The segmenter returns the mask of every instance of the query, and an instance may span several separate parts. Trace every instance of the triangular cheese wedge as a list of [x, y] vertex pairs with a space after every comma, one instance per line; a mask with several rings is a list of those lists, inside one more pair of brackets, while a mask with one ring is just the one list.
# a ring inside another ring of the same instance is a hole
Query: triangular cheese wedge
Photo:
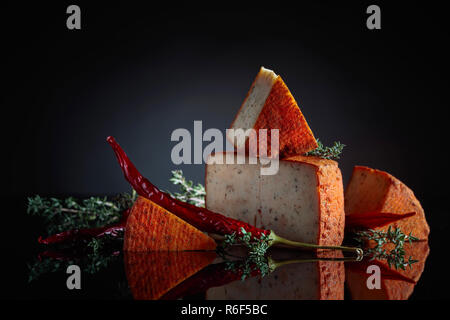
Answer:
[[126, 276], [128, 281], [128, 285], [134, 298], [138, 300], [154, 300], [158, 299], [171, 289], [183, 281], [213, 262], [216, 257], [215, 252], [186, 252], [176, 251], [169, 252], [151, 252], [147, 253], [125, 252], [124, 257], [124, 261]]
[[[408, 214], [414, 211], [416, 214], [410, 217], [393, 222], [388, 226], [399, 227], [403, 233], [408, 234], [410, 233], [421, 240], [427, 240], [430, 230], [425, 217], [424, 211], [412, 190], [400, 181], [391, 175], [385, 172], [361, 166], [355, 166], [353, 172], [352, 176], [345, 193], [345, 211], [346, 215], [359, 214], [378, 212], [382, 213], [385, 212], [397, 214]], [[387, 226], [375, 228], [374, 230], [387, 229]]]
[[[275, 156], [278, 154], [280, 158], [297, 155], [302, 155], [318, 146], [315, 138], [294, 98], [286, 85], [280, 76], [276, 75], [273, 71], [261, 67], [244, 101], [231, 126], [231, 129], [255, 129], [258, 138], [258, 129], [268, 129], [267, 138], [267, 149], [262, 149], [259, 151], [271, 156]], [[228, 139], [235, 145], [237, 149], [241, 149], [247, 146], [252, 155], [257, 155], [257, 144], [249, 144], [249, 137], [241, 141], [237, 141], [227, 132]], [[279, 129], [279, 150], [270, 150], [271, 140], [270, 129]]]
[[374, 212], [365, 212], [363, 213], [354, 213], [346, 216], [345, 223], [345, 227], [347, 230], [362, 229], [373, 229], [379, 227], [387, 226], [397, 221], [414, 216], [417, 212], [404, 213], [400, 214], [396, 213]]
[[213, 250], [217, 247], [214, 240], [205, 234], [168, 211], [157, 205], [149, 200], [139, 196], [132, 208], [127, 222], [124, 240], [124, 250], [136, 252], [159, 251]]

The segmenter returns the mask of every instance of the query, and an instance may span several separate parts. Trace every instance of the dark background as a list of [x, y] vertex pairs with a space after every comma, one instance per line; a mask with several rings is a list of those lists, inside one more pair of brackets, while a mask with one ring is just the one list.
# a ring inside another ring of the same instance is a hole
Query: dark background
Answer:
[[[2, 297], [28, 297], [26, 260], [38, 249], [34, 241], [43, 230], [38, 221], [25, 215], [25, 196], [108, 195], [130, 190], [105, 139], [109, 135], [114, 135], [143, 173], [162, 189], [172, 189], [168, 180], [171, 170], [180, 168], [195, 182], [204, 182], [204, 165], [175, 166], [171, 161], [170, 152], [175, 143], [170, 141], [172, 130], [184, 127], [193, 132], [193, 120], [203, 120], [203, 128], [228, 128], [261, 65], [272, 69], [283, 78], [298, 102], [314, 134], [329, 146], [336, 139], [347, 145], [339, 163], [346, 183], [354, 165], [365, 165], [390, 172], [411, 188], [423, 205], [431, 228], [431, 253], [426, 270], [412, 298], [443, 298], [446, 290], [442, 277], [446, 270], [446, 231], [449, 227], [447, 150], [448, 68], [448, 34], [444, 9], [439, 4], [404, 2], [388, 3], [359, 1], [291, 3], [223, 3], [218, 6], [168, 3], [166, 7], [155, 7], [127, 1], [122, 3], [100, 2], [95, 4], [79, 2], [82, 14], [82, 30], [67, 30], [66, 23], [68, 2], [59, 3], [1, 4], [1, 72], [3, 80], [1, 93], [2, 127], [2, 201], [4, 205], [1, 249], [5, 252], [2, 267], [9, 276], [3, 282], [9, 290], [3, 290]], [[366, 29], [366, 7], [371, 4], [379, 4], [382, 14], [382, 30]]]

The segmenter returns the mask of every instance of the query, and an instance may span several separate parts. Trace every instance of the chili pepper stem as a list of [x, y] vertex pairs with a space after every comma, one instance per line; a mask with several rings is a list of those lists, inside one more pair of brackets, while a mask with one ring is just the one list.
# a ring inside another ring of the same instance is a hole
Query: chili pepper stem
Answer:
[[278, 261], [273, 259], [269, 256], [268, 258], [267, 256], [268, 264], [269, 268], [271, 272], [280, 267], [285, 265], [301, 263], [308, 263], [322, 261], [348, 262], [361, 261], [362, 257], [362, 256], [353, 257], [333, 258], [321, 258], [299, 259], [295, 259]]
[[288, 240], [277, 235], [271, 230], [269, 237], [270, 242], [270, 246], [272, 246], [280, 244], [285, 245], [291, 247], [311, 249], [319, 249], [340, 250], [355, 253], [358, 257], [362, 257], [364, 253], [362, 249], [357, 247], [335, 246], [328, 246], [318, 245], [300, 242]]

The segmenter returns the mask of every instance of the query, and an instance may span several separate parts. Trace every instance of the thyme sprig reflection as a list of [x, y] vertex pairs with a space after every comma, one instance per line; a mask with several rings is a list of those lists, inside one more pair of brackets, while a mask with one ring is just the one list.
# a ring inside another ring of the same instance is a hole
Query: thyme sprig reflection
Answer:
[[85, 242], [76, 244], [72, 243], [56, 245], [52, 249], [41, 252], [33, 262], [27, 264], [29, 272], [28, 277], [29, 282], [36, 280], [44, 274], [59, 272], [65, 272], [68, 265], [75, 264], [80, 266], [84, 272], [91, 274], [95, 274], [105, 269], [113, 263], [120, 260], [117, 258], [121, 256], [121, 250], [123, 243], [120, 237], [113, 237], [106, 235], [101, 238], [94, 238]]
[[242, 281], [246, 280], [246, 279], [256, 275], [262, 278], [275, 271], [276, 269], [285, 265], [304, 263], [310, 263], [322, 261], [347, 262], [360, 261], [361, 257], [356, 256], [348, 257], [315, 257], [299, 258], [279, 260], [274, 259], [271, 255], [265, 255], [247, 256], [244, 258], [236, 260], [234, 259], [228, 259], [227, 254], [222, 254], [222, 257], [226, 266], [225, 269], [237, 274], [239, 274]]
[[[242, 273], [241, 280], [244, 280], [253, 275], [257, 274], [262, 277], [266, 276], [282, 265], [297, 263], [301, 263], [321, 261], [360, 261], [361, 256], [336, 258], [315, 257], [311, 258], [294, 259], [278, 261], [273, 259], [270, 255], [267, 254], [267, 251], [270, 246], [270, 237], [263, 235], [260, 238], [252, 237], [250, 233], [242, 229], [242, 235], [238, 236], [234, 233], [230, 235], [226, 235], [217, 250], [217, 252], [224, 260], [227, 266], [226, 269], [238, 273]], [[247, 254], [244, 259], [234, 260], [228, 258], [235, 256], [229, 252], [232, 246], [237, 246], [244, 246], [247, 250]]]

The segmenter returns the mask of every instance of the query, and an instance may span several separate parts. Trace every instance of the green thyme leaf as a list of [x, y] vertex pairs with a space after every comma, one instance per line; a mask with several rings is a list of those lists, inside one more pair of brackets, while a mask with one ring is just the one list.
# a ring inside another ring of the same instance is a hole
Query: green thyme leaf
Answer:
[[92, 197], [80, 200], [73, 197], [69, 197], [64, 199], [53, 198], [44, 198], [38, 195], [28, 198], [27, 209], [27, 213], [31, 215], [43, 218], [48, 234], [53, 234], [73, 229], [100, 227], [115, 223], [120, 220], [123, 211], [131, 207], [136, 198], [136, 194], [134, 190], [131, 194], [127, 193], [120, 194], [110, 199], [106, 197]]
[[[411, 242], [419, 240], [411, 234], [407, 235], [402, 232], [400, 228], [393, 229], [390, 225], [386, 231], [382, 230], [378, 231], [371, 229], [364, 231], [357, 231], [354, 238], [362, 248], [366, 241], [374, 241], [376, 245], [372, 248], [367, 248], [364, 250], [366, 256], [370, 256], [370, 260], [378, 259], [380, 260], [384, 260], [388, 263], [389, 267], [393, 266], [396, 269], [400, 269], [404, 270], [408, 265], [411, 269], [413, 264], [419, 261], [411, 258], [411, 256], [405, 261], [405, 251], [404, 246], [405, 242], [413, 243]], [[394, 249], [387, 251], [383, 246], [390, 243], [394, 245]]]
[[315, 149], [306, 153], [307, 156], [315, 156], [331, 160], [335, 160], [339, 159], [345, 145], [340, 143], [341, 142], [334, 142], [334, 145], [331, 147], [325, 147], [321, 142], [319, 139], [317, 139], [318, 147]]
[[182, 170], [171, 170], [172, 176], [169, 180], [175, 185], [176, 185], [180, 188], [180, 192], [173, 193], [169, 192], [173, 197], [177, 199], [194, 205], [200, 207], [205, 207], [205, 196], [206, 194], [204, 186], [199, 183], [195, 186], [192, 181], [185, 178], [183, 174]]
[[35, 259], [35, 261], [27, 264], [28, 268], [28, 282], [34, 281], [45, 274], [57, 272], [63, 272], [70, 264], [78, 264], [85, 273], [94, 274], [101, 271], [106, 268], [112, 263], [116, 261], [120, 261], [120, 251], [124, 243], [121, 238], [106, 235], [101, 238], [92, 238], [87, 244], [82, 246], [62, 245], [58, 245], [58, 250], [52, 251], [55, 254], [60, 254], [61, 258], [57, 258], [44, 255]]
[[259, 270], [262, 277], [270, 273], [267, 257], [265, 256], [270, 244], [270, 240], [267, 235], [263, 234], [259, 237], [253, 237], [251, 233], [246, 231], [244, 228], [241, 228], [242, 235], [237, 236], [236, 233], [229, 235], [225, 235], [224, 239], [218, 249], [219, 255], [225, 258], [227, 254], [227, 249], [233, 245], [243, 245], [247, 248], [248, 254], [243, 265], [242, 262], [239, 268], [232, 264], [232, 262], [230, 268], [237, 270], [244, 270], [241, 279], [244, 280], [249, 277], [252, 271]]

